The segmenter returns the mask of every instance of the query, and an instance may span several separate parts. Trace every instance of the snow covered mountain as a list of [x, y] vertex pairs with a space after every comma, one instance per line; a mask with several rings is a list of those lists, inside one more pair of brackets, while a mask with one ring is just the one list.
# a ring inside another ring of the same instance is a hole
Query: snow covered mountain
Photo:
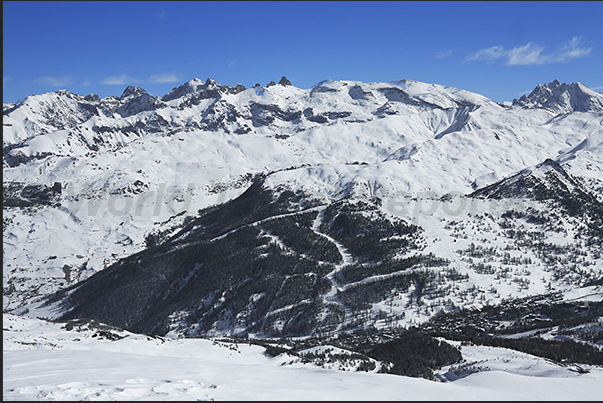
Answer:
[[194, 79], [158, 98], [137, 87], [127, 87], [121, 97], [81, 96], [64, 91], [31, 96], [3, 108], [3, 307], [6, 312], [63, 320], [90, 317], [136, 332], [181, 336], [218, 335], [266, 337], [322, 335], [361, 331], [394, 332], [431, 321], [439, 315], [499, 305], [510, 299], [570, 292], [583, 288], [601, 296], [603, 199], [603, 95], [576, 83], [540, 85], [529, 95], [504, 106], [480, 95], [450, 87], [407, 80], [384, 83], [325, 80], [306, 90], [294, 87], [285, 79], [249, 89]]
[[527, 97], [524, 95], [518, 99], [513, 99], [513, 105], [516, 105], [531, 108], [545, 108], [558, 113], [567, 113], [576, 111], [581, 112], [598, 112], [603, 111], [603, 95], [590, 89], [579, 82], [567, 84], [562, 84], [555, 80], [547, 85], [538, 85]]
[[177, 133], [199, 130], [219, 131], [224, 133], [269, 135], [281, 138], [303, 131], [337, 123], [361, 123], [401, 113], [401, 107], [412, 106], [414, 110], [438, 111], [438, 127], [426, 127], [424, 122], [415, 122], [423, 130], [444, 132], [456, 118], [450, 110], [468, 110], [493, 102], [475, 94], [406, 80], [390, 84], [323, 81], [309, 90], [303, 90], [290, 86], [285, 77], [281, 84], [270, 85], [266, 88], [258, 86], [247, 90], [240, 84], [233, 87], [223, 86], [210, 79], [204, 81], [193, 79], [160, 98], [152, 97], [140, 88], [128, 86], [120, 98], [108, 97], [101, 100], [94, 94], [83, 97], [65, 91], [31, 96], [4, 110], [4, 134], [3, 139], [5, 162], [12, 167], [33, 158], [42, 158], [49, 153], [56, 155], [81, 155], [93, 151], [114, 149], [148, 134], [171, 136]]

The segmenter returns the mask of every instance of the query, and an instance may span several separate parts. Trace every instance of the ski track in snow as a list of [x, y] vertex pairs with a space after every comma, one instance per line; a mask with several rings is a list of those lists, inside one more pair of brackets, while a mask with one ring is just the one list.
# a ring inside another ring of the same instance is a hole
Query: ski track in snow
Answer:
[[[354, 262], [350, 252], [339, 242], [330, 236], [320, 231], [320, 226], [324, 218], [325, 211], [328, 205], [309, 208], [298, 212], [286, 213], [266, 218], [246, 225], [253, 225], [261, 228], [262, 234], [270, 237], [273, 242], [285, 250], [289, 250], [289, 253], [297, 254], [299, 253], [292, 250], [279, 239], [280, 238], [261, 227], [262, 223], [276, 219], [316, 211], [317, 215], [313, 222], [311, 229], [318, 235], [325, 238], [336, 246], [342, 258], [341, 262], [335, 266], [333, 270], [326, 275], [331, 284], [331, 289], [323, 295], [324, 303], [335, 305], [344, 310], [344, 319], [333, 332], [335, 333], [340, 330], [346, 323], [345, 319], [352, 317], [352, 310], [340, 301], [336, 293], [344, 288], [336, 279], [336, 274], [344, 267]], [[271, 315], [291, 309], [300, 304], [308, 303], [308, 301], [301, 301], [297, 304], [290, 305], [278, 309], [269, 311], [267, 315]], [[240, 228], [236, 228], [211, 240], [221, 239]], [[309, 259], [314, 258], [301, 254], [303, 256]]]
[[321, 232], [320, 230], [320, 226], [324, 220], [324, 216], [327, 206], [323, 206], [319, 211], [312, 225], [312, 230], [319, 235], [324, 237], [336, 246], [342, 258], [342, 262], [336, 265], [334, 269], [325, 276], [331, 283], [331, 288], [323, 297], [326, 303], [337, 305], [344, 310], [344, 317], [334, 332], [339, 332], [346, 323], [346, 319], [352, 317], [352, 310], [340, 301], [337, 294], [342, 289], [342, 285], [337, 280], [335, 276], [340, 272], [342, 268], [352, 263], [353, 259], [351, 253], [340, 243], [328, 235]]

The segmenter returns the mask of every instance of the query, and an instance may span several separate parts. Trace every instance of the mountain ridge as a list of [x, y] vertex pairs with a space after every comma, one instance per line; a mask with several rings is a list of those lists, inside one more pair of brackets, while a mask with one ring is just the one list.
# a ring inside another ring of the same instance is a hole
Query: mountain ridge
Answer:
[[603, 95], [590, 89], [579, 82], [567, 84], [555, 80], [546, 85], [539, 84], [528, 96], [524, 95], [518, 99], [514, 99], [512, 103], [514, 105], [530, 108], [534, 108], [538, 107], [548, 109], [558, 113], [566, 113], [572, 111], [577, 111], [581, 112], [594, 111], [598, 112], [603, 111]]
[[[469, 127], [479, 128], [479, 123], [471, 118], [471, 114], [481, 107], [496, 111], [498, 104], [482, 96], [454, 88], [408, 80], [393, 81], [389, 83], [371, 83], [325, 80], [305, 91], [290, 85], [284, 76], [279, 83], [265, 87], [223, 86], [209, 78], [205, 81], [192, 79], [161, 97], [151, 96], [140, 87], [128, 86], [120, 97], [109, 96], [101, 99], [95, 94], [80, 96], [65, 90], [27, 97], [12, 106], [5, 105], [3, 116], [3, 147], [4, 163], [10, 166], [55, 153], [74, 155], [98, 151], [99, 147], [108, 150], [119, 148], [141, 136], [154, 133], [169, 134], [194, 130], [222, 131], [237, 134], [253, 133], [263, 135], [277, 131], [279, 136], [291, 136], [300, 131], [340, 122], [360, 123], [427, 111], [437, 115], [432, 120], [452, 119], [446, 129], [438, 131], [440, 136]], [[603, 96], [579, 84], [560, 84], [555, 81], [547, 86], [538, 85], [529, 99], [525, 96], [514, 102], [514, 107], [561, 111], [572, 110], [598, 112], [603, 110]], [[51, 133], [66, 129], [65, 137], [52, 138]], [[31, 147], [32, 143], [57, 144], [53, 147]], [[49, 140], [39, 141], [34, 138], [46, 135]]]

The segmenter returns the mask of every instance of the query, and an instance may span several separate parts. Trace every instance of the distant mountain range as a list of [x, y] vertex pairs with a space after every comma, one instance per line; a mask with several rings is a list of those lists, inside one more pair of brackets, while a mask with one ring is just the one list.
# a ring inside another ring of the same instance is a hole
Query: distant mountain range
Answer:
[[[354, 333], [391, 334], [413, 326], [469, 333], [538, 327], [554, 317], [553, 311], [539, 311], [539, 317], [507, 311], [509, 301], [534, 299], [561, 312], [580, 312], [580, 295], [603, 295], [603, 95], [577, 83], [551, 82], [510, 103], [497, 103], [481, 95], [455, 88], [409, 80], [390, 82], [323, 81], [308, 89], [296, 88], [284, 77], [277, 83], [249, 88], [193, 79], [157, 98], [138, 87], [127, 87], [120, 97], [79, 96], [64, 90], [29, 97], [3, 107], [3, 305], [5, 312], [63, 320], [91, 318], [136, 332], [182, 336], [295, 337]], [[596, 326], [600, 304], [576, 322], [577, 330]], [[457, 327], [451, 329], [446, 315], [458, 315]], [[493, 312], [497, 313], [476, 319], [479, 312]]]

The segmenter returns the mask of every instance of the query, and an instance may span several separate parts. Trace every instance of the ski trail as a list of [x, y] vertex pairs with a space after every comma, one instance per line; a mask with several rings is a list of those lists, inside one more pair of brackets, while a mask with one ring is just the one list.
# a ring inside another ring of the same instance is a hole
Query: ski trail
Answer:
[[353, 258], [350, 252], [341, 244], [336, 240], [328, 235], [321, 232], [320, 230], [320, 226], [324, 219], [324, 216], [327, 206], [322, 206], [319, 211], [314, 221], [312, 226], [312, 230], [316, 233], [326, 238], [336, 246], [343, 260], [340, 264], [336, 266], [338, 270], [345, 266], [350, 264], [353, 262]]
[[[214, 242], [225, 238], [231, 234], [234, 233], [242, 228], [249, 226], [257, 226], [265, 222], [276, 219], [291, 216], [293, 216], [304, 213], [317, 210], [324, 207], [320, 206], [318, 207], [314, 207], [303, 210], [280, 214], [260, 219], [256, 221], [251, 222], [242, 224], [220, 235], [214, 237], [208, 240], [210, 242]], [[180, 235], [174, 238], [171, 238], [170, 241], [177, 242], [182, 241], [186, 242], [188, 236], [201, 226], [199, 225], [195, 225], [185, 232], [182, 230]], [[196, 240], [191, 241], [196, 243]]]
[[326, 238], [336, 246], [342, 258], [341, 263], [335, 265], [334, 269], [326, 275], [327, 279], [331, 282], [331, 288], [323, 297], [326, 303], [336, 305], [344, 309], [344, 317], [335, 330], [335, 332], [341, 331], [346, 319], [352, 317], [352, 310], [341, 301], [337, 295], [338, 291], [343, 290], [344, 286], [336, 279], [336, 275], [340, 272], [342, 268], [354, 262], [352, 255], [343, 245], [333, 238], [328, 235], [321, 232], [320, 229], [320, 225], [324, 220], [324, 216], [327, 206], [322, 206], [319, 211], [312, 225], [312, 230], [316, 233]]

